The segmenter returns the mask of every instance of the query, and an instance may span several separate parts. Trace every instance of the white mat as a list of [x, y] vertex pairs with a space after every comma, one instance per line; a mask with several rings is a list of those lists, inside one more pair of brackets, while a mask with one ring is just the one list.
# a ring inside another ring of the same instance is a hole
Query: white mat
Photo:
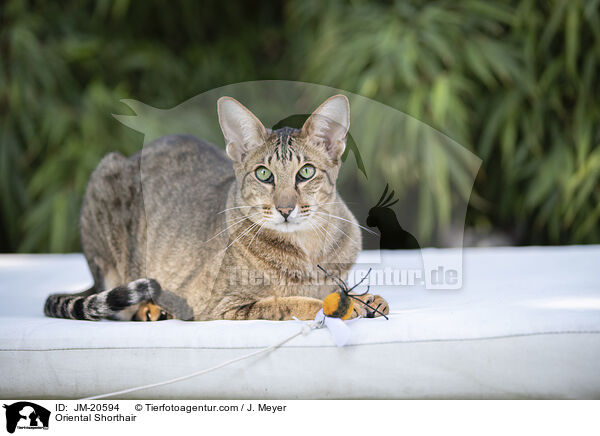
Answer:
[[[178, 384], [130, 394], [129, 398], [600, 398], [600, 246], [575, 246], [571, 247], [465, 249], [463, 289], [456, 291], [434, 291], [412, 286], [376, 286], [372, 290], [389, 300], [392, 312], [389, 322], [382, 319], [360, 320], [352, 324], [352, 343], [343, 349], [336, 348], [327, 330], [318, 330], [305, 337], [299, 337], [278, 350]], [[298, 331], [297, 322], [241, 321], [182, 322], [174, 320], [153, 323], [76, 321], [45, 318], [41, 309], [48, 293], [81, 291], [92, 283], [83, 255], [0, 255], [0, 364], [4, 372], [0, 380], [0, 395], [4, 398], [76, 398], [112, 391], [183, 375], [270, 345]], [[409, 268], [421, 267], [419, 252], [385, 252], [384, 262]], [[434, 255], [452, 256], [453, 250], [431, 250]], [[374, 258], [375, 252], [363, 252], [362, 262]]]

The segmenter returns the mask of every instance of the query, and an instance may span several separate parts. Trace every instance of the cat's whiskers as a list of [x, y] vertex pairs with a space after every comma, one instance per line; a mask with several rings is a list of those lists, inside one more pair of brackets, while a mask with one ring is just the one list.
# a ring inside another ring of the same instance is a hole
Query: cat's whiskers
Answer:
[[[341, 247], [333, 235], [327, 230], [323, 224], [315, 223], [318, 225], [319, 225], [326, 234], [331, 237], [331, 239], [336, 245], [340, 251], [342, 250]], [[317, 217], [315, 216], [315, 218], [319, 218]], [[337, 254], [337, 251], [336, 252]]]
[[254, 240], [262, 230], [267, 220], [265, 217], [262, 221], [260, 226], [252, 238], [247, 248], [249, 249]]
[[354, 243], [357, 245], [361, 245], [353, 239], [340, 228], [335, 224], [332, 222], [331, 222], [320, 216], [316, 216], [315, 214], [314, 218], [316, 218], [325, 222], [332, 226], [339, 231]]
[[346, 202], [340, 201], [336, 201], [334, 202], [330, 202], [308, 205], [302, 206], [299, 216], [300, 217], [310, 216], [315, 213], [318, 212], [318, 208], [326, 205], [339, 204], [346, 204]]
[[326, 205], [337, 204], [346, 204], [347, 202], [340, 201], [338, 202], [329, 202], [325, 203], [317, 204], [310, 205], [310, 207], [318, 207]]
[[[316, 226], [316, 228], [320, 229], [322, 234], [324, 235], [325, 239], [331, 239], [337, 246], [341, 252], [341, 248], [335, 239], [323, 226], [316, 222], [312, 222], [309, 220], [309, 224]], [[342, 261], [337, 250], [333, 250], [336, 255], [341, 265]]]
[[353, 222], [347, 219], [334, 215], [326, 213], [316, 211], [313, 213], [322, 215], [327, 216], [341, 220], [357, 226], [362, 229], [374, 235], [378, 236], [378, 234], [367, 228], [359, 224]]
[[318, 229], [316, 225], [316, 223], [309, 219], [307, 221], [312, 228], [316, 235], [320, 238], [323, 234], [322, 230]]
[[327, 231], [324, 226], [316, 222], [315, 221], [315, 225], [316, 225], [322, 229], [325, 233], [326, 238], [331, 240], [337, 247], [337, 250], [333, 250], [334, 253], [338, 260], [340, 264], [344, 263], [341, 257], [340, 258], [340, 253], [342, 249], [333, 235]]
[[[244, 215], [242, 216], [245, 218], [254, 217], [261, 214], [263, 212], [255, 212], [255, 213]], [[240, 221], [240, 217], [233, 217], [226, 220], [225, 221], [228, 225], [231, 221], [236, 220]], [[242, 219], [243, 221], [243, 218]]]
[[243, 218], [239, 219], [235, 222], [211, 237], [207, 240], [204, 242], [206, 243], [210, 241], [229, 229], [234, 226], [238, 224], [251, 217], [253, 217], [262, 213], [263, 212], [257, 212], [257, 213], [249, 215], [244, 216]]
[[240, 206], [228, 208], [223, 210], [219, 212], [216, 213], [219, 214], [220, 214], [227, 211], [236, 209], [247, 208], [251, 208], [256, 206], [248, 205], [246, 206]]
[[223, 253], [237, 241], [247, 234], [250, 231], [254, 228], [259, 225], [259, 222], [255, 222], [247, 228], [230, 243], [222, 252]]

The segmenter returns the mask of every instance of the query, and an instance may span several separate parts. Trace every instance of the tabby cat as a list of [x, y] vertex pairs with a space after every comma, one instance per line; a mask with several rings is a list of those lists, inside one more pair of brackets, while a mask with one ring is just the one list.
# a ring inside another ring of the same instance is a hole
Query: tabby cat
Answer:
[[[88, 320], [110, 319], [150, 321], [167, 318], [202, 320], [226, 319], [231, 320], [264, 319], [274, 320], [313, 319], [322, 305], [322, 298], [336, 288], [335, 283], [319, 280], [318, 263], [344, 278], [361, 250], [361, 234], [356, 220], [336, 191], [336, 182], [349, 125], [349, 103], [344, 95], [335, 95], [320, 105], [300, 129], [268, 129], [246, 108], [233, 98], [223, 97], [217, 102], [219, 122], [226, 141], [226, 152], [190, 136], [169, 136], [158, 139], [128, 159], [115, 152], [105, 156], [91, 176], [83, 202], [80, 221], [82, 247], [94, 280], [93, 288], [78, 294], [57, 294], [49, 296], [45, 305], [45, 314], [54, 317]], [[390, 312], [386, 302], [380, 296], [366, 295], [361, 298], [384, 313]], [[368, 307], [356, 304], [354, 316], [377, 316]]]

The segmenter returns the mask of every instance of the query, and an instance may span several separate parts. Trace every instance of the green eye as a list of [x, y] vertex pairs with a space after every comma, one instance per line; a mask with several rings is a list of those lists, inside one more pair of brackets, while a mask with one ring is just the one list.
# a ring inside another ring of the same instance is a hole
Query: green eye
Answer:
[[272, 172], [270, 170], [263, 166], [261, 166], [255, 170], [255, 174], [258, 179], [263, 182], [268, 183], [272, 182], [273, 178]]
[[313, 165], [307, 164], [300, 169], [298, 173], [298, 177], [302, 180], [307, 180], [311, 178], [315, 175], [316, 171], [316, 170]]

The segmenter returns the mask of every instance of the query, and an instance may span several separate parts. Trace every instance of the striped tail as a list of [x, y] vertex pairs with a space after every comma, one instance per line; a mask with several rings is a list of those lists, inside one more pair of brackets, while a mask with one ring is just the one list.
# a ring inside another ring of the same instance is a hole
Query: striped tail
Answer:
[[162, 289], [156, 280], [144, 278], [130, 282], [126, 285], [109, 290], [98, 292], [93, 288], [78, 294], [53, 294], [47, 298], [44, 309], [45, 315], [50, 317], [83, 320], [90, 320], [111, 319], [115, 320], [132, 319], [130, 315], [121, 312], [136, 306], [139, 302], [156, 301]]

